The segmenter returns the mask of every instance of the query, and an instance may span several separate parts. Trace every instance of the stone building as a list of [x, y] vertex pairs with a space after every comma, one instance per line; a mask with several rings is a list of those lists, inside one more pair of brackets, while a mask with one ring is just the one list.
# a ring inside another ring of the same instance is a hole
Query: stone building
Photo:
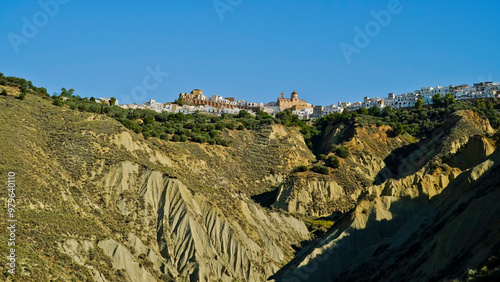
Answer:
[[209, 106], [216, 108], [226, 108], [235, 109], [235, 108], [247, 110], [256, 111], [260, 109], [260, 104], [246, 102], [242, 104], [239, 103], [239, 99], [237, 103], [233, 97], [224, 98], [218, 95], [214, 95], [210, 98], [204, 95], [203, 96], [203, 91], [199, 89], [195, 89], [189, 93], [180, 93], [178, 98], [182, 98], [184, 102], [196, 105], [200, 105]]
[[309, 104], [304, 100], [300, 99], [298, 99], [298, 95], [296, 91], [294, 90], [291, 95], [290, 99], [284, 97], [284, 93], [282, 91], [281, 96], [277, 101], [277, 105], [281, 111], [288, 109], [292, 111], [301, 111], [307, 109], [313, 109], [313, 105]]

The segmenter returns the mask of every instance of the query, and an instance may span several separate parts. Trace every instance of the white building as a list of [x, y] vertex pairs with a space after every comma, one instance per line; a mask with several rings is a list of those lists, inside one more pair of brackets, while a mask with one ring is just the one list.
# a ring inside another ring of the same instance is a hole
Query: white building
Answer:
[[321, 116], [324, 116], [332, 114], [337, 112], [342, 113], [343, 110], [344, 109], [333, 104], [332, 104], [324, 107], [322, 112]]
[[215, 102], [222, 102], [224, 100], [222, 96], [217, 95], [213, 95], [210, 99], [210, 101]]

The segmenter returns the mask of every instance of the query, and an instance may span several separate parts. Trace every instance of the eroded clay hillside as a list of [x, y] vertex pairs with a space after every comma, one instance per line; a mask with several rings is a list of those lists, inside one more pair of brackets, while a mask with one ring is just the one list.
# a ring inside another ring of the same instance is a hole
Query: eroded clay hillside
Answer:
[[[187, 142], [169, 142], [154, 138], [146, 139], [109, 117], [55, 106], [36, 95], [27, 95], [25, 101], [9, 96], [0, 97], [0, 175], [15, 171], [17, 188], [17, 277], [24, 281], [76, 280], [89, 281], [264, 281], [271, 278], [280, 281], [420, 281], [451, 279], [478, 279], [498, 275], [498, 254], [500, 227], [499, 135], [484, 118], [472, 111], [453, 111], [431, 132], [419, 139], [407, 134], [395, 134], [391, 126], [365, 122], [373, 117], [351, 115], [348, 121], [327, 126], [316, 149], [331, 155], [330, 147], [341, 145], [349, 150], [348, 156], [340, 158], [339, 167], [328, 169], [328, 176], [313, 172], [312, 167], [320, 163], [308, 148], [299, 129], [275, 124], [252, 130], [221, 130], [222, 137], [233, 142], [228, 147]], [[0, 265], [2, 276], [9, 280], [5, 265]], [[1, 239], [6, 242], [8, 235], [2, 226]], [[0, 252], [7, 253], [7, 244], [0, 244]]]
[[[275, 125], [258, 131], [224, 131], [233, 142], [230, 148], [190, 143], [173, 143], [154, 139], [146, 140], [108, 117], [56, 107], [37, 97], [29, 95], [24, 101], [8, 97], [0, 98], [1, 145], [0, 170], [2, 176], [13, 170], [17, 178], [17, 214], [19, 222], [18, 239], [18, 276], [27, 281], [69, 280], [122, 281], [153, 281], [157, 280], [200, 281], [235, 280], [262, 281], [274, 273], [294, 256], [293, 245], [309, 239], [308, 230], [302, 221], [279, 210], [272, 211], [255, 204], [249, 196], [273, 189], [296, 165], [311, 163], [314, 159], [298, 130]], [[6, 246], [2, 243], [1, 252], [6, 253]], [[2, 238], [6, 240], [8, 234], [2, 231]], [[2, 274], [7, 272], [2, 264]]]
[[[385, 140], [384, 128], [369, 128], [355, 127], [354, 132], [346, 142], [353, 152], [343, 165], [345, 170], [358, 168], [359, 176], [371, 183], [354, 191], [343, 189], [340, 178], [334, 175], [311, 181], [303, 180], [308, 176], [296, 176], [293, 182], [281, 188], [282, 193], [286, 191], [290, 200], [278, 197], [277, 205], [294, 203], [284, 207], [293, 212], [317, 212], [314, 208], [307, 209], [307, 203], [321, 199], [329, 199], [318, 202], [329, 209], [320, 215], [327, 215], [334, 210], [332, 203], [342, 207], [342, 199], [350, 199], [352, 210], [337, 218], [332, 228], [322, 237], [300, 252], [294, 260], [272, 277], [277, 281], [415, 281], [480, 279], [489, 275], [498, 275], [500, 238], [500, 210], [498, 204], [500, 197], [500, 152], [497, 148], [498, 136], [485, 119], [470, 111], [460, 111], [451, 115], [442, 126], [434, 131], [430, 137], [415, 143], [396, 137]], [[357, 153], [357, 149], [362, 149], [363, 154]], [[371, 132], [368, 137], [364, 132]]]

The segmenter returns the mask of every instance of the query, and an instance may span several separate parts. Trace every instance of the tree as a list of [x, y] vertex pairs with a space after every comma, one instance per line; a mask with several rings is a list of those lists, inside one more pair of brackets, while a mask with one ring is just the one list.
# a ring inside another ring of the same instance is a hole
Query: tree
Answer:
[[328, 157], [324, 154], [320, 154], [319, 157], [320, 160], [325, 161], [327, 158]]
[[272, 116], [267, 113], [266, 112], [262, 110], [258, 110], [256, 113], [256, 118], [257, 120], [266, 119], [272, 118]]
[[389, 106], [385, 106], [387, 107], [384, 107], [383, 111], [383, 115], [386, 116], [387, 116], [394, 112], [394, 110]]
[[47, 91], [47, 89], [43, 87], [39, 87], [38, 90], [38, 91], [44, 95], [44, 96], [48, 97], [50, 96]]
[[176, 104], [180, 106], [183, 106], [184, 104], [183, 98], [181, 98], [179, 97], [178, 99], [174, 100], [174, 104]]
[[434, 95], [432, 99], [433, 100], [433, 104], [438, 107], [442, 105], [442, 98], [440, 93], [439, 93], [435, 95]]
[[18, 99], [23, 100], [25, 100], [26, 94], [26, 92], [21, 92], [18, 97]]
[[369, 111], [365, 108], [361, 108], [357, 110], [358, 114], [368, 115], [369, 113]]
[[151, 116], [146, 116], [143, 120], [144, 124], [153, 124], [154, 122], [154, 118]]
[[66, 89], [64, 87], [61, 89], [61, 93], [60, 96], [63, 97], [68, 97], [68, 93]]
[[252, 115], [248, 112], [245, 110], [241, 110], [236, 117], [237, 118], [252, 118]]
[[3, 96], [7, 96], [8, 94], [8, 93], [4, 87], [1, 92], [2, 97]]
[[206, 125], [206, 130], [208, 131], [212, 131], [216, 129], [216, 126], [213, 124], [210, 124]]
[[92, 102], [96, 102], [96, 99], [93, 97], [91, 97], [90, 100]]
[[369, 111], [371, 115], [372, 115], [377, 117], [381, 115], [381, 111], [379, 107], [377, 106], [372, 106]]
[[116, 98], [112, 97], [111, 97], [109, 101], [110, 105], [110, 106], [114, 106], [116, 102]]
[[404, 133], [404, 128], [402, 124], [401, 123], [397, 123], [392, 126], [392, 130], [395, 135], [399, 135], [403, 133]]
[[447, 106], [452, 104], [455, 103], [455, 98], [451, 93], [447, 93], [445, 96], [444, 101]]
[[68, 90], [68, 96], [72, 96], [73, 95], [75, 90], [71, 88], [72, 89]]
[[219, 130], [223, 130], [225, 128], [225, 124], [223, 122], [219, 122], [215, 124], [215, 129]]
[[419, 109], [423, 107], [423, 99], [419, 98], [418, 100], [417, 98], [416, 107], [418, 109]]
[[27, 93], [27, 87], [25, 85], [21, 85], [19, 86], [20, 92], [21, 93]]

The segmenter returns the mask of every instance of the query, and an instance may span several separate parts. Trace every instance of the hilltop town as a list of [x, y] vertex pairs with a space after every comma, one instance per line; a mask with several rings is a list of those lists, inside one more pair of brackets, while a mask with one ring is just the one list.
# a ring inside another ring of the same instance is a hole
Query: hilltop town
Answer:
[[[202, 112], [215, 115], [226, 114], [238, 114], [241, 110], [245, 110], [254, 115], [259, 109], [271, 115], [287, 110], [303, 119], [322, 117], [336, 112], [351, 111], [355, 111], [364, 108], [368, 109], [376, 106], [381, 109], [388, 107], [395, 109], [407, 108], [414, 107], [420, 98], [422, 105], [429, 105], [433, 104], [433, 97], [438, 94], [443, 96], [447, 94], [451, 94], [455, 100], [462, 100], [484, 98], [500, 98], [500, 83], [494, 82], [483, 82], [479, 83], [474, 83], [472, 87], [467, 84], [431, 87], [427, 86], [415, 91], [397, 95], [390, 93], [385, 97], [365, 97], [362, 102], [338, 102], [338, 105], [333, 104], [325, 106], [319, 105], [315, 106], [298, 97], [298, 93], [295, 90], [291, 93], [290, 98], [285, 98], [283, 91], [276, 101], [265, 103], [250, 102], [232, 97], [223, 98], [221, 95], [204, 96], [203, 90], [196, 89], [188, 93], [180, 93], [179, 98], [175, 102], [165, 103], [159, 103], [152, 99], [140, 105], [136, 104], [126, 104], [118, 106], [127, 109], [148, 109], [161, 112], [192, 114], [196, 112]], [[109, 104], [110, 98], [101, 98], [100, 100]]]

